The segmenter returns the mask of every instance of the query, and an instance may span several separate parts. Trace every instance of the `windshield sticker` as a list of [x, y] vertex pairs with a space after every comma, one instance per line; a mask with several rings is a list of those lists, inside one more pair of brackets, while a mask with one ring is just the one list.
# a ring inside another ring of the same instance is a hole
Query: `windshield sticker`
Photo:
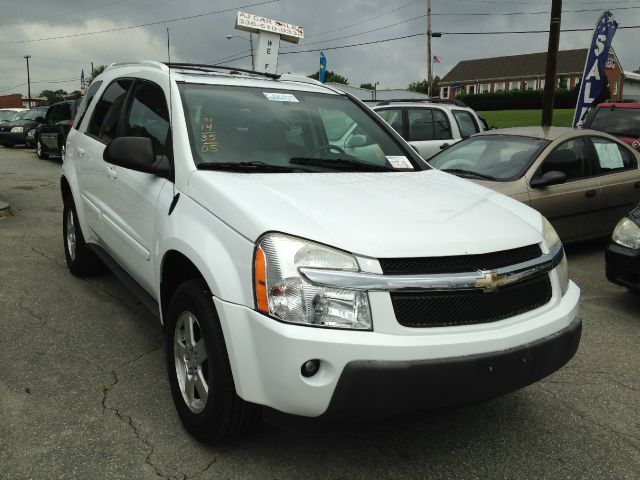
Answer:
[[411, 163], [406, 156], [386, 156], [387, 160], [393, 168], [400, 169], [415, 169]]
[[217, 134], [214, 128], [213, 123], [213, 119], [210, 117], [202, 117], [201, 130], [201, 139], [202, 145], [201, 149], [202, 153], [213, 152], [217, 152], [218, 150]]
[[299, 103], [298, 99], [292, 94], [281, 93], [263, 92], [266, 98], [271, 101], [282, 102], [292, 102]]

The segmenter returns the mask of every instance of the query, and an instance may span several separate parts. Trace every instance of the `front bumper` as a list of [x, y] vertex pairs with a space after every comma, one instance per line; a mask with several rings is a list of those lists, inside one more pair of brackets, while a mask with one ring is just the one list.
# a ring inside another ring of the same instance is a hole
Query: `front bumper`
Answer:
[[608, 246], [605, 253], [606, 275], [609, 281], [618, 285], [626, 287], [632, 290], [640, 292], [640, 250], [636, 249], [631, 249], [612, 242]]
[[[270, 416], [285, 414], [307, 417], [362, 419], [442, 405], [473, 401], [502, 394], [528, 385], [560, 368], [573, 356], [579, 343], [581, 322], [578, 318], [579, 288], [572, 282], [563, 298], [556, 294], [549, 304], [531, 312], [490, 324], [405, 330], [395, 322], [395, 333], [386, 332], [380, 313], [386, 312], [394, 319], [388, 293], [370, 293], [375, 331], [365, 332], [324, 329], [285, 324], [266, 317], [246, 307], [214, 299], [224, 333], [237, 393], [244, 400], [270, 407]], [[300, 369], [303, 363], [312, 359], [321, 360], [321, 366], [317, 374], [309, 378], [302, 377]]]
[[7, 145], [12, 146], [18, 144], [25, 144], [26, 138], [26, 134], [23, 132], [19, 133], [5, 132], [0, 132], [0, 145]]

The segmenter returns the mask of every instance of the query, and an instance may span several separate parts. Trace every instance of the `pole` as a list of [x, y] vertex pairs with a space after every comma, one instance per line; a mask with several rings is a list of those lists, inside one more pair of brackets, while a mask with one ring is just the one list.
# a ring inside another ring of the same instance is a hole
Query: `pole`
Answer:
[[31, 99], [30, 80], [30, 74], [29, 61], [30, 55], [27, 55], [23, 57], [26, 59], [28, 83], [28, 108], [31, 109]]
[[552, 6], [550, 24], [550, 29], [547, 58], [546, 75], [543, 103], [542, 126], [551, 126], [553, 121], [553, 115], [554, 101], [556, 86], [557, 62], [560, 35], [562, 8], [562, 0], [552, 0]]
[[251, 53], [252, 70], [256, 71], [255, 70], [255, 60], [253, 42], [253, 35], [254, 34], [250, 33], [250, 39], [249, 37]]
[[431, 0], [427, 0], [427, 41], [428, 45], [427, 49], [428, 61], [427, 89], [428, 98], [432, 98], [432, 84], [433, 80], [432, 75], [432, 37], [431, 14]]

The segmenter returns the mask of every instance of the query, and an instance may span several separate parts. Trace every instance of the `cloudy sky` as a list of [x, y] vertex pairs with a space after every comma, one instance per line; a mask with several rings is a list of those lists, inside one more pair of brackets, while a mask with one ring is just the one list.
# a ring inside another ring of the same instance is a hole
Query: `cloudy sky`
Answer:
[[[208, 63], [247, 54], [248, 42], [235, 38], [227, 40], [226, 35], [245, 33], [233, 31], [237, 9], [299, 25], [305, 28], [306, 37], [298, 46], [282, 43], [279, 72], [308, 73], [318, 70], [319, 52], [313, 52], [283, 55], [287, 52], [323, 48], [328, 59], [328, 68], [346, 76], [352, 85], [379, 81], [381, 88], [403, 87], [426, 76], [426, 37], [422, 36], [364, 46], [333, 50], [329, 47], [382, 40], [426, 31], [426, 0], [282, 0], [251, 6], [264, 0], [32, 0], [27, 4], [16, 0], [0, 0], [0, 95], [19, 92], [26, 94], [26, 72], [24, 55], [31, 55], [32, 93], [59, 88], [71, 91], [79, 88], [80, 70], [88, 74], [92, 61], [95, 65], [146, 59], [166, 61], [166, 27], [170, 28], [172, 43], [172, 60]], [[474, 32], [547, 29], [549, 20], [549, 12], [551, 1], [519, 0], [433, 0], [433, 30], [447, 32]], [[547, 48], [547, 34], [489, 36], [449, 35], [434, 39], [433, 54], [442, 57], [442, 63], [435, 66], [435, 74], [443, 75], [460, 60], [541, 51]], [[564, 0], [563, 28], [592, 27], [604, 8], [610, 8], [623, 26], [640, 25], [640, 5], [637, 0], [622, 1]], [[640, 68], [640, 29], [619, 30], [614, 40], [614, 47], [625, 70]], [[560, 49], [585, 48], [590, 44], [591, 33], [562, 33]], [[244, 58], [226, 65], [250, 68], [250, 58]], [[157, 22], [201, 14], [196, 18], [164, 23]], [[115, 29], [121, 30], [87, 35], [81, 34]], [[121, 28], [150, 23], [156, 24], [138, 28]], [[230, 10], [224, 13], [208, 14], [220, 10]], [[596, 11], [571, 12], [584, 9]], [[65, 38], [44, 40], [53, 37]]]

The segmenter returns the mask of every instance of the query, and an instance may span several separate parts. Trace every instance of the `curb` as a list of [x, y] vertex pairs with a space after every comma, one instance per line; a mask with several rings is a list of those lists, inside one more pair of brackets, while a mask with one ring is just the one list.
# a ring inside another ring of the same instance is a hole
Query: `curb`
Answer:
[[10, 204], [0, 200], [0, 218], [5, 217], [11, 215], [10, 206]]

